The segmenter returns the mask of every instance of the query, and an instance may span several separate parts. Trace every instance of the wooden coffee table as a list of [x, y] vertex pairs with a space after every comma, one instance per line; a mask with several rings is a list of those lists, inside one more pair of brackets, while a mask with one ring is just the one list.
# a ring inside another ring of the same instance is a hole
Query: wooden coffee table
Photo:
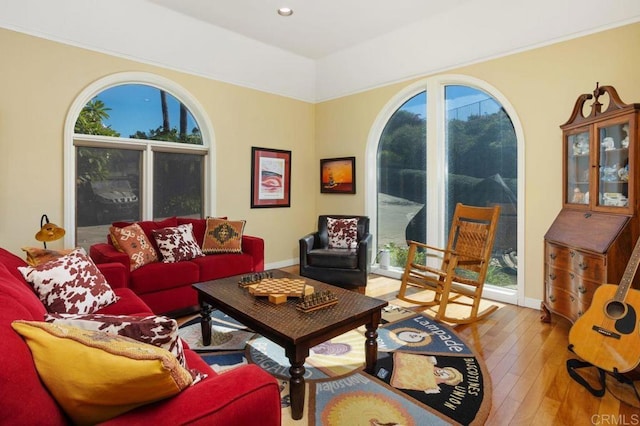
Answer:
[[271, 304], [266, 297], [255, 297], [246, 289], [237, 285], [242, 275], [195, 284], [193, 286], [198, 292], [201, 309], [201, 320], [203, 343], [209, 345], [211, 338], [211, 313], [213, 308], [218, 309], [285, 349], [285, 353], [290, 362], [290, 391], [292, 418], [298, 421], [303, 415], [305, 393], [304, 364], [311, 348], [330, 339], [362, 325], [366, 326], [365, 339], [365, 348], [366, 370], [372, 372], [377, 360], [377, 330], [381, 317], [381, 309], [389, 304], [387, 302], [279, 270], [272, 270], [273, 278], [302, 278], [317, 291], [329, 290], [337, 296], [338, 304], [306, 313], [296, 309], [297, 298], [289, 298], [285, 304]]

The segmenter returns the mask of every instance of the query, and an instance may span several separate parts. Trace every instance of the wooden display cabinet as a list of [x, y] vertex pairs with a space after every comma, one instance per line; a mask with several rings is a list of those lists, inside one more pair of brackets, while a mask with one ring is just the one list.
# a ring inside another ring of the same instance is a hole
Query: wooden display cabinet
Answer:
[[[638, 202], [639, 198], [638, 118], [640, 104], [624, 104], [613, 87], [597, 85], [592, 94], [583, 94], [577, 100], [570, 118], [561, 128], [563, 133], [563, 208], [545, 235], [544, 296], [541, 308], [543, 321], [550, 322], [550, 314], [555, 313], [573, 322], [589, 308], [595, 290], [602, 284], [619, 284], [639, 234]], [[640, 277], [635, 276], [633, 288], [640, 288]], [[585, 116], [585, 104], [591, 100], [590, 113]]]

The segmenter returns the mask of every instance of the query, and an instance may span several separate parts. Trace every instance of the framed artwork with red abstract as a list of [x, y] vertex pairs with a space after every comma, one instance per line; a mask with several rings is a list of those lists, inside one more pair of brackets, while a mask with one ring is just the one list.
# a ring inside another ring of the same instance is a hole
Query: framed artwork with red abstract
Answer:
[[251, 208], [290, 207], [291, 171], [291, 151], [252, 147], [251, 174], [252, 172], [251, 195]]

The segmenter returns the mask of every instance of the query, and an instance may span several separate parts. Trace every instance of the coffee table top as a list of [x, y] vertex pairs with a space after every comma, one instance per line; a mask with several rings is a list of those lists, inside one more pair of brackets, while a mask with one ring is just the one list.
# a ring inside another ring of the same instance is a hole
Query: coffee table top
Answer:
[[379, 316], [382, 308], [388, 305], [387, 301], [373, 298], [351, 291], [279, 270], [272, 270], [273, 278], [303, 278], [315, 291], [329, 290], [337, 296], [339, 302], [334, 305], [306, 313], [295, 309], [299, 299], [290, 297], [286, 303], [278, 304], [270, 303], [267, 297], [256, 297], [250, 294], [248, 289], [238, 286], [241, 275], [195, 284], [193, 286], [206, 301], [255, 331], [272, 337], [274, 341], [283, 345], [300, 343], [308, 340], [312, 344], [317, 339], [319, 344], [327, 340], [327, 334], [337, 335], [366, 323], [376, 314]]

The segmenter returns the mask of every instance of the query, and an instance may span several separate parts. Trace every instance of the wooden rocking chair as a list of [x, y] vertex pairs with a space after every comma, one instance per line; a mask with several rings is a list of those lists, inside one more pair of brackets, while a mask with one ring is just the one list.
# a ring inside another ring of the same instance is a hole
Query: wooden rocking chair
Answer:
[[[500, 207], [474, 207], [458, 203], [455, 209], [446, 250], [409, 240], [409, 250], [398, 298], [405, 301], [425, 306], [439, 306], [436, 319], [448, 322], [464, 324], [478, 320], [494, 312], [498, 307], [493, 305], [478, 313], [484, 283], [491, 258], [500, 211]], [[406, 296], [407, 285], [431, 290], [435, 292], [433, 299], [425, 301], [413, 299]], [[471, 307], [470, 315], [463, 318], [447, 316], [447, 307], [450, 302]], [[429, 257], [437, 257], [443, 259], [440, 268], [427, 266]], [[463, 300], [466, 296], [471, 302]]]

